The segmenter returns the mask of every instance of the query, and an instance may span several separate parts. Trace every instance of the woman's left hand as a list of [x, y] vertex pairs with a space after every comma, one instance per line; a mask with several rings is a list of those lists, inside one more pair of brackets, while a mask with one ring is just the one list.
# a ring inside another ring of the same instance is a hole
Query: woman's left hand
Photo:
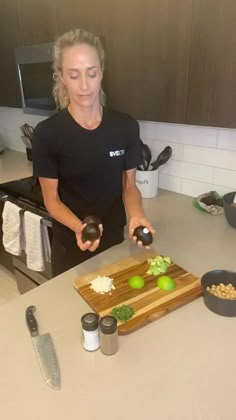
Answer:
[[[142, 248], [144, 247], [141, 241], [137, 241], [137, 237], [133, 235], [135, 228], [139, 226], [143, 226], [147, 227], [152, 234], [155, 234], [155, 230], [148, 220], [144, 217], [130, 217], [129, 224], [129, 236], [133, 243], [137, 245], [138, 245], [138, 247]], [[146, 249], [150, 249], [150, 246], [145, 246]]]

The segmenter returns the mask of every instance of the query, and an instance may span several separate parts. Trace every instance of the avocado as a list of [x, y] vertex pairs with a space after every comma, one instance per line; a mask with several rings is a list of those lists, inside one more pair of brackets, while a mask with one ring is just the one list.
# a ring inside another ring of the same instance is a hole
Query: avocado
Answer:
[[86, 216], [83, 220], [83, 223], [86, 224], [88, 224], [93, 223], [98, 225], [102, 223], [99, 217], [95, 215], [90, 215]]
[[147, 227], [143, 226], [138, 226], [134, 231], [133, 236], [135, 236], [137, 237], [137, 241], [141, 241], [145, 247], [149, 245], [153, 242], [153, 237], [151, 233]]
[[94, 223], [90, 223], [86, 225], [82, 231], [82, 233], [81, 237], [83, 242], [89, 241], [94, 242], [95, 240], [100, 238], [100, 230], [98, 225]]
[[95, 215], [88, 215], [83, 219], [82, 223], [86, 225], [82, 231], [82, 241], [84, 242], [89, 241], [94, 242], [95, 240], [100, 238], [100, 233], [99, 224], [101, 224], [101, 221], [99, 217]]

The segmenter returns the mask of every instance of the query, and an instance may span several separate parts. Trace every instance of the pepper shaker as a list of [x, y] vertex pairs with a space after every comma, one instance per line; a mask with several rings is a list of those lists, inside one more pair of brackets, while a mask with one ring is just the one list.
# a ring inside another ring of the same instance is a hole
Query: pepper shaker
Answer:
[[117, 321], [114, 317], [110, 316], [106, 316], [100, 319], [100, 348], [102, 353], [106, 355], [111, 355], [115, 354], [118, 350], [118, 338]]
[[98, 328], [99, 318], [97, 314], [93, 313], [88, 313], [84, 315], [83, 315], [81, 319], [82, 326], [83, 346], [87, 351], [94, 351], [98, 349], [99, 347], [99, 335]]

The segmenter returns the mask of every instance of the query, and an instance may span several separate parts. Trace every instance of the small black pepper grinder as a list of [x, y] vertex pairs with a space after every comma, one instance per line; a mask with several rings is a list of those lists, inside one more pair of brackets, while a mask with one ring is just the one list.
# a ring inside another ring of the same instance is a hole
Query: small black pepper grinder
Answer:
[[118, 338], [117, 321], [114, 317], [110, 316], [106, 316], [100, 319], [100, 349], [103, 354], [107, 355], [111, 355], [115, 354], [118, 350]]

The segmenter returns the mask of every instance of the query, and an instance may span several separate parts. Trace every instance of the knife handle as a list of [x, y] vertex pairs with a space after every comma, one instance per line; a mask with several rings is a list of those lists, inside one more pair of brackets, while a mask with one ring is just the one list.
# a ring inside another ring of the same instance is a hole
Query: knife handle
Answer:
[[34, 315], [35, 310], [36, 312], [36, 307], [34, 306], [29, 306], [26, 310], [26, 322], [29, 330], [32, 337], [34, 337], [38, 335], [38, 325]]

